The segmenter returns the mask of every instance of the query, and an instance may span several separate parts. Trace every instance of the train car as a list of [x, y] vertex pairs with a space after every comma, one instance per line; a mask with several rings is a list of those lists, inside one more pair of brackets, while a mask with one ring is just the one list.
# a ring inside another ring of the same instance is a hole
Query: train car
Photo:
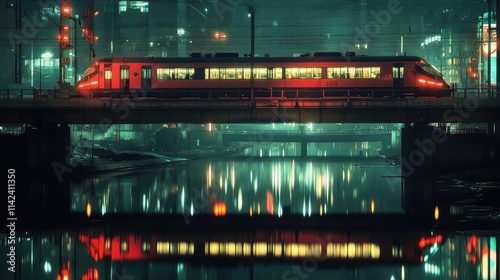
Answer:
[[206, 56], [195, 54], [185, 58], [126, 57], [102, 58], [95, 61], [86, 71], [83, 77], [76, 85], [77, 92], [86, 97], [121, 96], [174, 98], [249, 98], [253, 92], [255, 98], [279, 97], [284, 98], [325, 98], [366, 96], [379, 98], [388, 97], [392, 98], [407, 97], [436, 97], [451, 96], [452, 90], [439, 72], [422, 58], [414, 56], [362, 56], [342, 55], [338, 53], [316, 53], [312, 56], [292, 57], [238, 57], [237, 54]]

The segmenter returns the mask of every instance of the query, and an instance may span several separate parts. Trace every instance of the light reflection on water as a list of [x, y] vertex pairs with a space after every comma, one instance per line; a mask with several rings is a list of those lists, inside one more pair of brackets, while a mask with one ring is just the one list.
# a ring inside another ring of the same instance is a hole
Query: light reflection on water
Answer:
[[85, 212], [89, 203], [93, 213], [122, 212], [167, 213], [192, 214], [213, 212], [216, 205], [224, 204], [228, 214], [267, 214], [280, 215], [288, 211], [306, 216], [316, 214], [343, 213], [402, 213], [400, 168], [389, 164], [382, 158], [367, 158], [362, 156], [352, 158], [348, 161], [332, 158], [275, 158], [239, 157], [198, 160], [124, 176], [108, 177], [98, 177], [80, 182], [73, 182], [71, 187], [73, 212]]
[[[357, 142], [337, 143], [306, 143], [307, 147], [307, 156], [322, 157], [342, 156], [347, 157], [359, 156], [367, 158], [370, 157], [379, 157], [380, 155], [379, 151], [382, 149], [382, 142]], [[301, 156], [301, 143], [276, 143], [260, 142], [254, 144], [250, 147], [246, 148], [244, 152], [245, 156], [253, 156], [262, 158], [277, 157]]]

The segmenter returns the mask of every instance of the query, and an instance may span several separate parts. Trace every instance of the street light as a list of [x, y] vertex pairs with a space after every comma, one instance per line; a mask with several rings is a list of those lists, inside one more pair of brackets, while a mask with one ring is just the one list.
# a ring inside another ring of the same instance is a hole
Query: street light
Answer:
[[39, 74], [40, 78], [39, 83], [39, 89], [41, 92], [42, 86], [42, 59], [48, 59], [52, 58], [53, 54], [52, 53], [47, 51], [47, 52], [41, 54], [40, 61], [40, 69]]

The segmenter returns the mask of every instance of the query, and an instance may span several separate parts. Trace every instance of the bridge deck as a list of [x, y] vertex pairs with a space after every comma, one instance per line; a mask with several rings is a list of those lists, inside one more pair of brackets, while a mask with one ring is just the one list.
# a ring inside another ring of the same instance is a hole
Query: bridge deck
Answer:
[[162, 100], [140, 99], [136, 100], [122, 99], [49, 99], [45, 100], [21, 99], [0, 100], [0, 123], [35, 123], [39, 122], [50, 123], [155, 123], [177, 122], [190, 123], [268, 123], [272, 122], [321, 123], [378, 123], [447, 122], [473, 122], [494, 121], [500, 119], [500, 98], [485, 98], [472, 96], [465, 98], [414, 99], [382, 100], [373, 99], [367, 100], [335, 100], [313, 99], [293, 101], [279, 100], [257, 101], [253, 106], [249, 101], [229, 100], [210, 101], [206, 100]]

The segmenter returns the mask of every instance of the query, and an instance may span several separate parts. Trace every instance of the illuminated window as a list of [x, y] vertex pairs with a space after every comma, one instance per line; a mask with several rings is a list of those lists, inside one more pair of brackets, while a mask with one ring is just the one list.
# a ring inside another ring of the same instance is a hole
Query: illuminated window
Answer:
[[254, 68], [254, 79], [267, 79], [267, 68]]
[[174, 80], [192, 79], [192, 78], [194, 74], [194, 68], [157, 68], [157, 79], [160, 80]]
[[397, 79], [398, 78], [404, 78], [404, 67], [402, 66], [395, 66], [397, 67], [393, 67], [393, 78]]
[[219, 71], [219, 78], [222, 79], [226, 79], [226, 68], [220, 68]]
[[127, 8], [127, 1], [119, 1], [119, 13], [126, 12]]
[[104, 73], [104, 79], [110, 80], [112, 78], [112, 74], [111, 70], [105, 70]]
[[227, 68], [226, 71], [226, 79], [236, 79], [236, 72], [234, 68]]
[[283, 79], [283, 68], [273, 68], [273, 74], [272, 78], [275, 79]]
[[151, 66], [143, 66], [141, 69], [142, 79], [151, 79]]
[[313, 68], [285, 68], [285, 75], [286, 79], [310, 79], [314, 78], [318, 79], [321, 78], [321, 69], [320, 67], [317, 67]]
[[119, 1], [119, 13], [126, 12], [128, 7], [130, 9], [139, 10], [140, 12], [147, 13], [149, 10], [149, 2], [147, 1]]
[[380, 78], [380, 67], [328, 67], [327, 70], [327, 77], [337, 79], [376, 79]]
[[129, 67], [127, 66], [122, 66], [120, 69], [120, 79], [125, 80], [125, 79], [129, 79]]
[[235, 71], [235, 78], [238, 79], [243, 79], [243, 68], [236, 68]]

